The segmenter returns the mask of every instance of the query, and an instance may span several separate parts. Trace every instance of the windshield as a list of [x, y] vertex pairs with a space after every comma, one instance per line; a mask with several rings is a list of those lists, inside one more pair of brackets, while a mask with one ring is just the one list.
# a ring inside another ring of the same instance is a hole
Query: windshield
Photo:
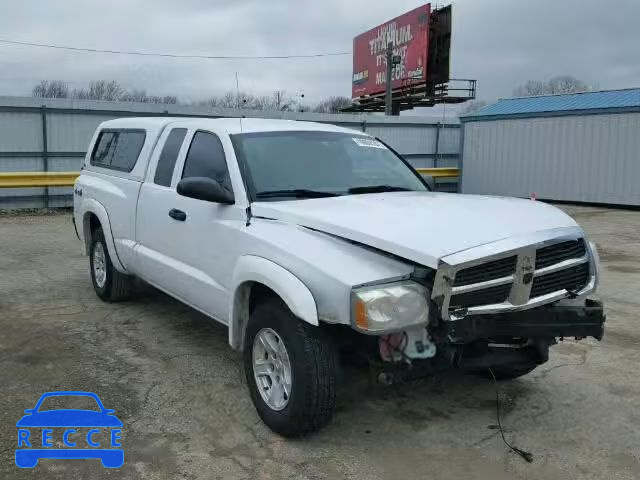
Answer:
[[373, 193], [389, 191], [424, 191], [429, 190], [418, 176], [394, 153], [376, 139], [356, 134], [307, 131], [283, 131], [241, 134], [233, 135], [232, 140], [238, 156], [244, 162], [255, 199], [286, 200], [293, 198], [313, 198], [361, 193]]

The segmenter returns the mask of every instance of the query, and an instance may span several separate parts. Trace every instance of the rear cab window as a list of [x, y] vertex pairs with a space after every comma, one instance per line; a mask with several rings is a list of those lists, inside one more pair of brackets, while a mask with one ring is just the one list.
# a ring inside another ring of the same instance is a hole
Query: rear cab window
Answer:
[[91, 156], [90, 163], [93, 166], [127, 172], [131, 172], [135, 166], [145, 142], [146, 136], [146, 131], [139, 129], [103, 129], [100, 133], [96, 142]]

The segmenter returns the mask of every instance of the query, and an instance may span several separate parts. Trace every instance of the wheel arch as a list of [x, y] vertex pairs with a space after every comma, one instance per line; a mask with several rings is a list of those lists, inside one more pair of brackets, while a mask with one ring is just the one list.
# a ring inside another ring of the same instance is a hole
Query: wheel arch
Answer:
[[229, 344], [236, 350], [243, 350], [244, 334], [252, 308], [261, 297], [270, 295], [279, 298], [291, 311], [294, 315], [303, 321], [315, 326], [319, 325], [316, 303], [312, 293], [302, 281], [283, 267], [265, 258], [251, 255], [241, 256], [238, 262], [233, 277], [233, 292], [230, 309], [229, 336]]
[[82, 217], [82, 228], [85, 253], [87, 256], [90, 252], [90, 246], [93, 238], [93, 234], [98, 227], [102, 228], [110, 258], [114, 266], [119, 272], [123, 273], [127, 272], [120, 260], [118, 256], [112, 234], [111, 226], [107, 212], [103, 205], [92, 199], [88, 199], [83, 202]]

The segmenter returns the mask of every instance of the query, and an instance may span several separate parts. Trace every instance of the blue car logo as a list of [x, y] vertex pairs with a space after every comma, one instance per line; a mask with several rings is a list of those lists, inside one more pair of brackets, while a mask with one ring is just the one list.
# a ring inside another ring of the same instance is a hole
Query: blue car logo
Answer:
[[[15, 452], [15, 464], [21, 468], [34, 468], [40, 458], [61, 459], [100, 459], [105, 468], [120, 468], [124, 462], [124, 453], [120, 443], [122, 422], [114, 415], [114, 410], [105, 408], [96, 393], [76, 391], [47, 392], [41, 396], [34, 408], [25, 410], [26, 415], [17, 422], [18, 432], [18, 448]], [[45, 409], [42, 405], [45, 400], [79, 400], [94, 402], [100, 410], [67, 408]], [[54, 448], [54, 441], [60, 442], [61, 439], [65, 448]], [[54, 438], [54, 428], [60, 437]], [[42, 429], [39, 436], [36, 429]]]

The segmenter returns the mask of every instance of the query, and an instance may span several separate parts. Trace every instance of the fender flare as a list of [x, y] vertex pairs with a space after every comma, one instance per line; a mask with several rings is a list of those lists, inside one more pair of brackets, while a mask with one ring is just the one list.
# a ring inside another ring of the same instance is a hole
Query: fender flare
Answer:
[[244, 255], [239, 258], [233, 274], [229, 329], [229, 344], [236, 350], [243, 350], [244, 333], [248, 318], [248, 303], [250, 288], [246, 287], [254, 283], [259, 283], [273, 290], [284, 302], [295, 316], [311, 325], [318, 326], [319, 324], [316, 302], [308, 287], [293, 274], [281, 266], [265, 258], [253, 255]]
[[126, 269], [119, 259], [113, 238], [111, 227], [108, 215], [104, 206], [94, 199], [84, 199], [81, 204], [82, 220], [82, 228], [85, 252], [88, 256], [91, 240], [89, 218], [90, 213], [95, 214], [101, 224], [110, 258], [113, 265], [120, 273], [127, 273]]

